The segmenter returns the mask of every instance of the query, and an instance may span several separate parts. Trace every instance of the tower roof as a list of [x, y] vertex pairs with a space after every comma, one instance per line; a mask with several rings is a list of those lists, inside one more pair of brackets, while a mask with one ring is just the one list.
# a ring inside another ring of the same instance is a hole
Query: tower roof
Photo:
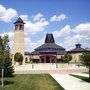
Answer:
[[19, 17], [15, 23], [14, 24], [18, 23], [22, 23], [25, 24], [21, 18]]
[[46, 36], [45, 43], [55, 43], [55, 41], [53, 35], [54, 34], [47, 34]]
[[46, 35], [45, 44], [42, 45], [36, 48], [34, 52], [30, 53], [33, 54], [42, 54], [40, 53], [49, 54], [53, 54], [54, 53], [62, 55], [65, 53], [65, 49], [62, 47], [56, 44], [55, 43], [54, 39], [53, 34], [48, 34]]
[[81, 44], [76, 44], [76, 48], [75, 48], [71, 50], [67, 52], [69, 53], [79, 53], [88, 51], [88, 50], [81, 48]]

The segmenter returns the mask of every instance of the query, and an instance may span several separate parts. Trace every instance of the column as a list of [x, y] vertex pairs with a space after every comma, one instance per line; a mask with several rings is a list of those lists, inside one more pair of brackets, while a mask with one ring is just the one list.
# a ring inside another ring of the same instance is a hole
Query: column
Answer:
[[50, 58], [50, 64], [52, 60], [52, 59], [51, 55]]
[[55, 58], [55, 64], [57, 61], [56, 56]]
[[44, 57], [44, 60], [46, 64], [46, 57]]
[[41, 63], [41, 57], [39, 57], [39, 63]]

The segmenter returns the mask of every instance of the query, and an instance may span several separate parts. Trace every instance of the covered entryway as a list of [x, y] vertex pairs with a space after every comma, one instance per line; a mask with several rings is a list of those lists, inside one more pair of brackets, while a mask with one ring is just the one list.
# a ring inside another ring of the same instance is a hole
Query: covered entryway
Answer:
[[50, 56], [46, 56], [46, 63], [50, 63]]
[[39, 59], [40, 63], [55, 63], [57, 59], [56, 56], [57, 55], [41, 55], [40, 57], [40, 61]]

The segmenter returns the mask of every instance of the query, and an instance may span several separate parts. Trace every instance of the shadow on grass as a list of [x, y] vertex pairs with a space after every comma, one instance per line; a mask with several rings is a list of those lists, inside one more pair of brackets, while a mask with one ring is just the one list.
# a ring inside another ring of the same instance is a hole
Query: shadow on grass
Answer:
[[90, 83], [90, 79], [87, 77], [78, 75], [70, 74], [69, 75], [80, 79], [89, 83]]
[[[8, 80], [4, 81], [4, 86], [13, 84], [15, 82], [13, 81], [6, 81]], [[0, 84], [1, 86], [1, 82], [0, 80]]]

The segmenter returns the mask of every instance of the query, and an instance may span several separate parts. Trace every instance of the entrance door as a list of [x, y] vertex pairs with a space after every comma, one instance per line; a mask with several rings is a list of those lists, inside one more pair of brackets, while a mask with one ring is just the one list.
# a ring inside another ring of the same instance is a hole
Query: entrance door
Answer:
[[41, 63], [45, 63], [45, 60], [42, 56], [41, 61]]
[[46, 63], [50, 63], [50, 57], [48, 56], [46, 56]]

